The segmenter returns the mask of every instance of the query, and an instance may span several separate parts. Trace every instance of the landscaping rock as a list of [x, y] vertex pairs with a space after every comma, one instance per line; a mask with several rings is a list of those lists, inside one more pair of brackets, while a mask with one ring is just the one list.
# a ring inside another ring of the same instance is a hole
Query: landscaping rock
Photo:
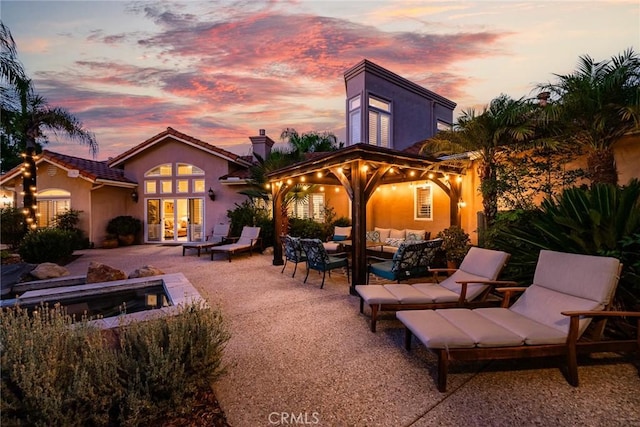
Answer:
[[41, 263], [34, 269], [29, 273], [34, 277], [40, 280], [55, 278], [66, 276], [70, 274], [68, 270], [64, 267], [58, 265], [54, 263]]
[[88, 268], [86, 279], [86, 283], [96, 283], [127, 279], [127, 275], [124, 271], [111, 267], [101, 263], [95, 262], [91, 262]]
[[25, 278], [29, 276], [29, 273], [37, 266], [34, 264], [20, 263], [18, 264], [4, 265], [1, 270], [1, 277], [0, 284], [1, 294], [3, 298], [11, 294], [12, 292], [12, 286], [17, 283], [23, 282]]
[[146, 265], [136, 270], [129, 275], [129, 279], [135, 278], [146, 277], [161, 275], [166, 274], [162, 270], [150, 265]]

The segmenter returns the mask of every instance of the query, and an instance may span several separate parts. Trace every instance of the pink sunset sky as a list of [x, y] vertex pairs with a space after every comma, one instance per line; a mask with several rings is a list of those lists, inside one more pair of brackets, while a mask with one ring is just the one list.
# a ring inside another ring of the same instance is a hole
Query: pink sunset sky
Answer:
[[[347, 69], [366, 58], [457, 103], [454, 117], [467, 108], [479, 109], [502, 93], [516, 98], [535, 96], [535, 85], [554, 80], [554, 75], [573, 72], [580, 56], [587, 54], [597, 60], [606, 60], [628, 48], [640, 50], [640, 3], [636, 1], [485, 1], [469, 2], [401, 1], [179, 1], [175, 2], [75, 1], [1, 1], [0, 16], [15, 38], [19, 56], [39, 93], [53, 106], [63, 107], [80, 119], [99, 140], [99, 161], [113, 157], [170, 127], [238, 154], [249, 154], [250, 140], [262, 128], [277, 142], [283, 128], [292, 127], [299, 131], [330, 131], [345, 140], [345, 87], [343, 75]], [[52, 136], [48, 150], [89, 158], [87, 149]]]

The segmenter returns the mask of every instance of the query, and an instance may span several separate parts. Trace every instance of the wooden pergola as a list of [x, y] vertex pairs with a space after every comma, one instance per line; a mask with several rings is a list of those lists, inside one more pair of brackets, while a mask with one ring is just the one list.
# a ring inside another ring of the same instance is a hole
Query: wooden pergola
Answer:
[[461, 192], [461, 181], [453, 178], [465, 174], [466, 164], [458, 162], [442, 161], [436, 159], [361, 143], [349, 146], [333, 152], [317, 153], [311, 159], [271, 172], [267, 176], [272, 193], [275, 234], [273, 265], [280, 265], [284, 264], [281, 237], [286, 231], [282, 229], [282, 215], [283, 197], [297, 184], [316, 185], [341, 185], [345, 190], [352, 203], [352, 263], [353, 273], [350, 292], [355, 295], [355, 285], [366, 283], [367, 268], [366, 261], [366, 207], [368, 201], [378, 186], [386, 184], [404, 183], [414, 181], [431, 181], [448, 195], [450, 202], [450, 224], [460, 224], [458, 204]]

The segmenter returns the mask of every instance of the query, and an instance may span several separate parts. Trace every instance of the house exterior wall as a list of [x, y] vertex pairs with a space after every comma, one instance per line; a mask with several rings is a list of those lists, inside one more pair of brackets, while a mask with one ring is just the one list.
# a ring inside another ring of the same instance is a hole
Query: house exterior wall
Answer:
[[[414, 220], [414, 207], [415, 187], [407, 182], [395, 185], [395, 189], [390, 185], [380, 185], [379, 191], [375, 191], [367, 204], [367, 230], [372, 230], [376, 227], [386, 228], [424, 230], [431, 232], [431, 237], [435, 238], [436, 234], [449, 226], [450, 210], [449, 197], [435, 184], [431, 185], [433, 193], [433, 220]], [[418, 185], [424, 183], [422, 181], [414, 183]]]
[[[180, 198], [195, 197], [204, 199], [204, 233], [209, 235], [215, 224], [229, 222], [226, 211], [235, 207], [235, 203], [241, 204], [247, 197], [237, 193], [244, 187], [240, 185], [222, 185], [218, 178], [230, 172], [229, 161], [214, 155], [207, 155], [201, 150], [168, 137], [148, 148], [138, 155], [128, 160], [124, 163], [125, 176], [139, 183], [138, 191], [139, 197], [139, 202], [128, 206], [129, 214], [145, 221], [145, 211], [147, 199], [168, 198]], [[180, 163], [191, 164], [205, 171], [205, 193], [192, 193], [190, 188], [190, 193], [176, 193], [176, 188], [173, 184], [173, 192], [164, 194], [145, 194], [144, 181], [146, 172], [155, 167], [167, 163], [172, 163], [174, 175], [171, 179], [175, 182], [176, 165]], [[210, 201], [207, 192], [210, 187], [215, 192], [215, 201]]]
[[106, 228], [108, 223], [111, 219], [121, 215], [130, 215], [141, 218], [133, 212], [134, 203], [131, 198], [132, 189], [119, 187], [106, 186], [102, 186], [91, 191], [91, 226], [90, 224], [91, 234], [94, 236], [92, 240], [96, 246], [100, 247], [107, 235]]
[[[450, 125], [453, 121], [453, 110], [456, 104], [370, 62], [365, 61], [345, 73], [347, 101], [346, 109], [347, 125], [347, 145], [369, 141], [369, 117], [367, 113], [369, 95], [391, 102], [391, 133], [392, 149], [402, 150], [420, 141], [430, 138], [436, 133], [438, 120]], [[361, 141], [351, 141], [349, 130], [349, 99], [361, 94]]]

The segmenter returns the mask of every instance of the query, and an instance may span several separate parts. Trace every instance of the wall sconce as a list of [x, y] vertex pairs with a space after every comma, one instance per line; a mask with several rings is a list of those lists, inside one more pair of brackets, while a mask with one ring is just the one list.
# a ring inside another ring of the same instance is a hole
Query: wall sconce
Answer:
[[215, 199], [215, 194], [211, 187], [210, 187], [208, 191], [208, 195], [211, 201], [214, 201]]
[[462, 198], [460, 198], [458, 202], [458, 206], [459, 208], [463, 208], [466, 207], [466, 203], [464, 202]]
[[138, 194], [136, 190], [134, 189], [130, 195], [133, 202], [137, 203], [138, 201]]

